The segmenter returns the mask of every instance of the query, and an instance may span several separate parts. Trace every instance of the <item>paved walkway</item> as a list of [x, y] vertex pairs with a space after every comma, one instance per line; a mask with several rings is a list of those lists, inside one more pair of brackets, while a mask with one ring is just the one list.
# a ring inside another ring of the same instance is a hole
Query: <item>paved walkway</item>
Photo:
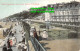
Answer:
[[49, 40], [43, 40], [39, 42], [44, 46], [44, 48], [48, 51], [79, 51], [80, 49], [80, 39], [59, 39], [55, 40], [51, 40], [47, 41]]
[[[17, 43], [20, 41], [22, 41], [22, 35], [19, 31], [23, 30], [21, 29], [23, 28], [19, 25], [16, 26], [12, 28], [14, 29], [11, 30], [16, 30], [16, 34], [14, 35], [17, 39]], [[13, 48], [12, 46], [12, 50], [14, 51], [17, 51], [17, 49], [15, 45]], [[5, 40], [7, 43], [7, 39], [10, 37], [6, 37]], [[0, 48], [0, 51], [2, 51], [2, 48]]]

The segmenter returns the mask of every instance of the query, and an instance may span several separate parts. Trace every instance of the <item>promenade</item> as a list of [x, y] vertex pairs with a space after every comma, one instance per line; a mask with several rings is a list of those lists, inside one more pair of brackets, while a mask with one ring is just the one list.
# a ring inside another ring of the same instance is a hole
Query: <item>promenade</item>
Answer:
[[[15, 38], [16, 36], [17, 42], [16, 44], [18, 44], [20, 40], [21, 42], [22, 40], [22, 36], [23, 36], [21, 32], [19, 31], [22, 31], [23, 27], [22, 29], [21, 25], [17, 25], [15, 26], [11, 29], [16, 31], [16, 34], [14, 34]], [[16, 46], [16, 45], [11, 48], [13, 49], [11, 50], [15, 51], [18, 51], [17, 47]], [[7, 42], [8, 37], [9, 38], [13, 38], [9, 36], [8, 35], [5, 39], [6, 44]], [[0, 51], [2, 51], [2, 47], [0, 47]]]

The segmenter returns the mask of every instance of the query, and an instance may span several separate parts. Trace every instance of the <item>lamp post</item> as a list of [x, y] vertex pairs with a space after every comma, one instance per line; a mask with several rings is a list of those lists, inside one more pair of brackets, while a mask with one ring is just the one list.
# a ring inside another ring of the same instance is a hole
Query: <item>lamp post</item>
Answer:
[[48, 21], [50, 20], [46, 21], [46, 28], [49, 33], [50, 24], [50, 21]]

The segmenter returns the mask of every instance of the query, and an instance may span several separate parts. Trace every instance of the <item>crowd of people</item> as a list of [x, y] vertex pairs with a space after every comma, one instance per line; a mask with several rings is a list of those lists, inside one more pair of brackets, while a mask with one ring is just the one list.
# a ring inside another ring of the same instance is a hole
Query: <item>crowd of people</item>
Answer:
[[[25, 34], [24, 30], [21, 30], [19, 31], [21, 35], [22, 33], [22, 38], [21, 36], [22, 40], [17, 42], [17, 39], [15, 35], [19, 33], [15, 32], [17, 31], [15, 28], [15, 31], [12, 30], [9, 35], [9, 38], [7, 39], [7, 43], [4, 44], [2, 51], [13, 51], [12, 47], [15, 46], [17, 49], [17, 51], [27, 51], [28, 49], [27, 48], [27, 44], [25, 38]], [[37, 39], [38, 40], [39, 40], [39, 36], [38, 35], [35, 27], [33, 28], [31, 28], [30, 31], [30, 36], [31, 36]], [[46, 39], [47, 37], [48, 39], [48, 34], [45, 29], [42, 33], [39, 31], [39, 35], [41, 35], [41, 37]], [[16, 25], [15, 24], [15, 26], [16, 26]], [[22, 27], [22, 26], [21, 25], [21, 27]]]
[[[15, 35], [19, 33], [15, 32], [17, 31], [16, 28], [15, 30], [11, 30], [10, 34], [9, 32], [9, 37], [8, 38], [6, 43], [5, 41], [5, 44], [3, 46], [2, 51], [13, 51], [13, 47], [16, 47], [17, 51], [27, 51], [27, 44], [25, 38], [25, 34], [24, 30], [21, 30], [19, 31], [21, 35], [22, 33], [22, 38], [21, 36], [22, 40], [21, 41], [17, 41], [17, 39]], [[17, 26], [16, 24], [15, 26]]]
[[27, 46], [25, 38], [25, 33], [22, 29], [22, 31], [20, 31], [22, 35], [22, 40], [18, 42], [20, 43], [17, 44], [17, 47], [18, 51], [27, 51]]
[[2, 50], [3, 51], [13, 51], [11, 47], [8, 47], [8, 49], [5, 43]]
[[3, 47], [2, 51], [13, 51], [12, 48], [12, 46], [15, 46], [17, 42], [17, 40], [15, 36], [14, 37], [14, 33], [12, 33], [12, 30], [9, 34], [7, 41], [7, 43], [6, 41]]
[[37, 32], [35, 27], [32, 27], [30, 30], [30, 36], [34, 37], [38, 40], [39, 40], [39, 36], [41, 36], [43, 40], [44, 38], [45, 40], [48, 38], [48, 34], [46, 30], [45, 29], [41, 32], [40, 30]]
[[[12, 37], [11, 39], [9, 37], [7, 41], [7, 44], [6, 43], [4, 44], [2, 51], [14, 51], [12, 50], [12, 46], [14, 45], [14, 41], [16, 46], [16, 38], [15, 37]], [[13, 38], [13, 39], [12, 39]]]

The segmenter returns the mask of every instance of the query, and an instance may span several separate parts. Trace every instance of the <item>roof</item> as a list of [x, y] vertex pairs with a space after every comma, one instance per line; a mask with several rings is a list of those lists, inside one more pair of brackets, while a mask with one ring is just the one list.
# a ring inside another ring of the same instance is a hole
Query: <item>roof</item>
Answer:
[[51, 4], [47, 5], [47, 7], [51, 7], [55, 8], [62, 7], [60, 8], [70, 6], [71, 8], [74, 4], [75, 7], [79, 5], [80, 7], [80, 2], [74, 1], [72, 1], [68, 3], [63, 3]]

